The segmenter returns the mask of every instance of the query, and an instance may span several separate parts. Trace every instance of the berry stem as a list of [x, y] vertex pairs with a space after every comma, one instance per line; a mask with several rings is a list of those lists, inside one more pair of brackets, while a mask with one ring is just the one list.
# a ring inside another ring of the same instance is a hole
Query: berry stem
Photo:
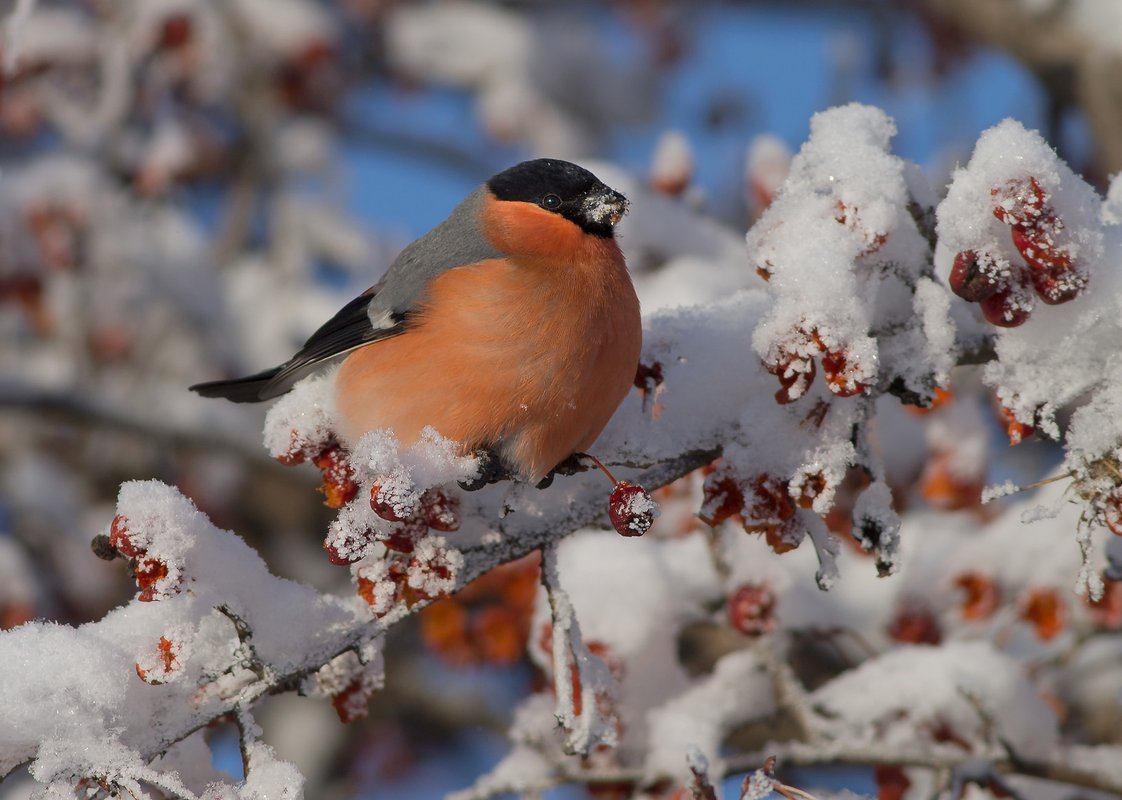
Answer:
[[614, 476], [601, 461], [591, 454], [585, 453], [580, 453], [578, 457], [586, 458], [592, 461], [599, 469], [603, 471], [608, 478], [614, 485], [618, 483]]

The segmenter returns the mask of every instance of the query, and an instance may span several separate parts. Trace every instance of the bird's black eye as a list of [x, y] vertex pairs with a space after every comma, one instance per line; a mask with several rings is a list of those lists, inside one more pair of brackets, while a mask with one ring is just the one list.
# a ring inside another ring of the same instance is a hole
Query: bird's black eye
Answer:
[[540, 205], [544, 208], [551, 211], [556, 210], [562, 205], [562, 200], [558, 195], [550, 193], [545, 195], [540, 201]]

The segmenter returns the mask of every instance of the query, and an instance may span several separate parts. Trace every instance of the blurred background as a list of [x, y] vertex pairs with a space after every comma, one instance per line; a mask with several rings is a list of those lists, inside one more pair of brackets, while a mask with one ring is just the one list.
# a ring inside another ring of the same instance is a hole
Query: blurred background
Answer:
[[[854, 101], [878, 105], [898, 122], [895, 153], [919, 163], [938, 189], [968, 156], [979, 133], [1007, 116], [1040, 130], [1075, 170], [1100, 189], [1122, 165], [1117, 59], [1122, 46], [1122, 5], [1111, 0], [855, 0], [534, 2], [410, 2], [406, 0], [4, 0], [0, 10], [0, 628], [39, 618], [74, 624], [97, 618], [135, 591], [122, 563], [95, 560], [88, 543], [108, 525], [121, 481], [154, 477], [180, 486], [214, 521], [245, 536], [280, 574], [338, 591], [351, 591], [347, 575], [323, 559], [320, 540], [332, 513], [321, 506], [313, 470], [281, 467], [259, 445], [263, 409], [202, 401], [184, 390], [189, 383], [260, 369], [283, 360], [335, 309], [375, 281], [401, 247], [445, 217], [458, 200], [493, 173], [529, 156], [557, 156], [625, 175], [644, 192], [667, 197], [735, 244], [766, 205], [819, 110]], [[501, 756], [511, 705], [541, 680], [524, 655], [537, 566], [512, 565], [392, 635], [387, 683], [366, 718], [342, 727], [328, 703], [293, 697], [272, 699], [260, 716], [269, 741], [308, 776], [308, 797], [428, 798], [467, 785]], [[647, 312], [674, 300], [657, 283], [666, 255], [635, 232], [628, 253]], [[233, 733], [216, 729], [212, 741], [220, 766], [238, 775], [241, 766]], [[1056, 455], [1043, 445], [1002, 469], [1035, 472]], [[0, 798], [27, 791], [18, 775], [0, 785]], [[872, 790], [867, 774], [838, 779], [854, 789]]]

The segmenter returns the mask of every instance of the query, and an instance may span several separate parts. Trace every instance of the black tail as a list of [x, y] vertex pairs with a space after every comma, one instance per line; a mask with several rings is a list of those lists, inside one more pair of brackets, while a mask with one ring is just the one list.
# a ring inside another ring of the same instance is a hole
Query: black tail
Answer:
[[283, 367], [276, 367], [242, 378], [201, 383], [190, 386], [189, 389], [204, 397], [213, 398], [223, 398], [236, 403], [260, 402], [280, 395], [287, 391], [290, 386], [277, 386], [274, 381], [281, 371]]

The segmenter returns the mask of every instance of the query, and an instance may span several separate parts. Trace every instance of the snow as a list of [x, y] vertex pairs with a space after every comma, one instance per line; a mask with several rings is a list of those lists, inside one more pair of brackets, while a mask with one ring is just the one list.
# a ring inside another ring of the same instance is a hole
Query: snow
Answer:
[[[250, 627], [255, 655], [279, 671], [289, 670], [305, 647], [325, 647], [340, 630], [362, 619], [356, 604], [317, 594], [309, 588], [270, 575], [259, 557], [241, 540], [216, 528], [176, 490], [153, 481], [124, 484], [117, 506], [149, 556], [169, 565], [167, 578], [158, 582], [154, 602], [133, 601], [96, 622], [75, 628], [34, 622], [0, 636], [0, 701], [7, 723], [0, 732], [0, 771], [6, 772], [24, 760], [35, 759], [31, 771], [47, 783], [69, 775], [132, 776], [165, 738], [185, 734], [208, 709], [246, 691], [259, 676], [237, 677], [229, 671], [238, 643], [232, 623], [213, 607], [218, 603], [234, 610]], [[149, 660], [163, 636], [174, 643], [181, 673], [156, 686], [139, 679], [135, 664]], [[153, 724], [136, 729], [129, 722], [145, 715]]]
[[[721, 742], [729, 732], [753, 719], [766, 718], [775, 710], [771, 681], [755, 653], [746, 650], [727, 655], [718, 662], [712, 674], [651, 711], [648, 717], [650, 732], [644, 770], [649, 776], [664, 775], [685, 776], [687, 768], [683, 754], [694, 747], [705, 756], [715, 773], [722, 769]], [[730, 697], [737, 697], [737, 703], [727, 702]]]
[[[96, 58], [96, 37], [79, 12], [63, 8], [36, 7], [31, 3], [21, 1], [16, 7], [18, 14], [5, 29], [5, 71], [44, 62], [78, 63]], [[14, 45], [10, 56], [7, 49], [8, 44]]]
[[689, 184], [694, 168], [694, 160], [688, 139], [681, 131], [668, 131], [659, 138], [652, 153], [650, 175], [651, 184], [657, 189], [669, 194], [679, 193]]
[[1059, 741], [1058, 724], [1053, 710], [1034, 692], [1018, 663], [982, 642], [950, 643], [938, 648], [918, 646], [891, 651], [869, 661], [826, 684], [811, 694], [811, 702], [825, 713], [841, 719], [833, 734], [876, 747], [891, 748], [931, 742], [934, 730], [943, 723], [960, 735], [984, 740], [990, 728], [1020, 756], [1033, 759], [1046, 755]]

